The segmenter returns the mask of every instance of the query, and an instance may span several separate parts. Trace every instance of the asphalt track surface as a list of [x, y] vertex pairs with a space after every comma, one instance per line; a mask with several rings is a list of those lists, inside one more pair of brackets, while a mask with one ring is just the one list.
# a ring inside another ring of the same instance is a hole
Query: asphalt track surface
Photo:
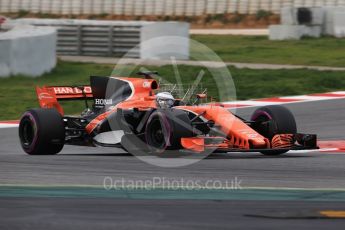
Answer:
[[[29, 156], [24, 154], [20, 148], [17, 136], [17, 129], [0, 129], [0, 217], [0, 229], [96, 229], [195, 229], [227, 229], [231, 228], [284, 229], [313, 227], [313, 229], [341, 229], [345, 224], [345, 219], [330, 219], [320, 218], [319, 212], [323, 210], [345, 210], [345, 155], [341, 153], [312, 152], [290, 153], [275, 157], [264, 156], [258, 153], [238, 153], [216, 154], [195, 164], [178, 168], [164, 168], [150, 165], [118, 149], [100, 148], [85, 148], [66, 146], [60, 155], [54, 156]], [[291, 104], [286, 105], [295, 115], [298, 124], [299, 132], [316, 133], [321, 140], [345, 140], [345, 99]], [[205, 182], [209, 180], [227, 181], [236, 179], [241, 180], [241, 186], [248, 188], [237, 191], [166, 191], [162, 190], [140, 191], [107, 191], [102, 188], [105, 177], [130, 181], [147, 181], [157, 177], [172, 181], [181, 179]], [[237, 114], [248, 118], [255, 108], [237, 109]]]

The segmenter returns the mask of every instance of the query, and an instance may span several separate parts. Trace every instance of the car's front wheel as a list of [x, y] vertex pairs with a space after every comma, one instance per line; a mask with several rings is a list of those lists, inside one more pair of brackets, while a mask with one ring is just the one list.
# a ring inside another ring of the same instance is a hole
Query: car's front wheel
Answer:
[[167, 109], [165, 110], [158, 110], [152, 113], [149, 118], [146, 126], [145, 133], [145, 137], [146, 143], [151, 150], [156, 153], [161, 153], [167, 150], [176, 150], [181, 148], [181, 137], [190, 137], [194, 135], [190, 120], [186, 112], [181, 110], [173, 109]]
[[[280, 134], [297, 134], [297, 129], [296, 122], [294, 117], [290, 110], [285, 107], [278, 105], [268, 106], [262, 107], [256, 110], [253, 114], [251, 118], [252, 121], [256, 121], [258, 125], [255, 128], [256, 131], [265, 137], [272, 141], [275, 135]], [[277, 155], [282, 154], [287, 152], [289, 150], [267, 150], [267, 151], [260, 152], [266, 155]], [[270, 127], [264, 124], [270, 121]]]

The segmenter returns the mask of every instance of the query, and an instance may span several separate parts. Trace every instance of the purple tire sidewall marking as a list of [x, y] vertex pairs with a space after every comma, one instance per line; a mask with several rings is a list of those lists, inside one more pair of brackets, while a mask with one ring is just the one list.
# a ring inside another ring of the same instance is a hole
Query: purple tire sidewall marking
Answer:
[[251, 120], [254, 121], [259, 117], [261, 116], [265, 116], [266, 117], [270, 120], [271, 120], [273, 119], [270, 114], [265, 111], [261, 110], [260, 110], [258, 111], [257, 111], [252, 115]]
[[32, 123], [32, 124], [34, 131], [34, 138], [32, 142], [29, 146], [28, 151], [33, 151], [33, 150], [35, 147], [38, 140], [38, 128], [37, 123], [34, 117], [31, 113], [32, 112], [28, 112], [24, 113], [24, 114], [21, 119], [23, 119], [25, 117], [29, 117], [29, 118]]

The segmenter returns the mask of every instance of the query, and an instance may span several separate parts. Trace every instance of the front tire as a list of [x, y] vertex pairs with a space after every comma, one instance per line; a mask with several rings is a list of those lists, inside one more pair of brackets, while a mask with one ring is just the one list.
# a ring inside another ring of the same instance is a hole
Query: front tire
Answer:
[[188, 115], [185, 111], [174, 109], [167, 109], [163, 110], [158, 110], [152, 113], [149, 118], [146, 127], [145, 133], [145, 137], [146, 143], [151, 150], [155, 153], [162, 153], [166, 150], [176, 150], [182, 147], [180, 142], [182, 137], [190, 137], [194, 136], [192, 126]]
[[24, 113], [21, 119], [19, 127], [19, 138], [23, 149], [27, 154], [32, 155], [53, 155], [59, 153], [62, 149], [64, 145], [65, 139], [65, 127], [62, 116], [54, 109], [30, 109]]
[[[251, 120], [260, 123], [272, 121], [271, 128], [267, 128], [267, 127], [263, 125], [259, 125], [255, 127], [255, 130], [262, 135], [267, 138], [271, 141], [273, 137], [277, 134], [297, 134], [297, 129], [296, 122], [294, 117], [290, 110], [285, 107], [278, 105], [268, 106], [262, 107], [256, 110], [253, 114]], [[266, 151], [260, 152], [265, 155], [279, 155], [287, 152], [290, 150], [268, 150]]]

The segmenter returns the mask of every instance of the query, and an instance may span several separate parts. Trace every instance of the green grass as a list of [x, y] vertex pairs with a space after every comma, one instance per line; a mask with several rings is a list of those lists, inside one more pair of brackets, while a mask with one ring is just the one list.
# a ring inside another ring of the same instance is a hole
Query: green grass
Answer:
[[318, 39], [314, 38], [305, 38], [299, 41], [290, 40], [288, 41], [272, 41], [268, 40], [267, 36], [242, 36], [220, 35], [193, 35], [191, 38], [207, 46], [216, 52], [224, 61], [233, 62], [256, 63], [283, 64], [308, 65], [330, 66], [339, 67], [345, 67], [345, 39], [341, 39], [326, 37]]
[[[345, 90], [345, 72], [325, 72], [302, 69], [298, 70], [260, 70], [240, 69], [230, 68], [236, 87], [238, 99], [246, 99], [288, 95], [296, 95], [310, 93], [324, 92], [336, 90]], [[22, 113], [29, 108], [38, 107], [38, 104], [35, 93], [35, 86], [50, 85], [68, 85], [89, 84], [89, 75], [107, 76], [111, 74], [113, 69], [113, 65], [87, 64], [77, 63], [59, 62], [57, 68], [53, 71], [39, 78], [29, 78], [22, 76], [0, 79], [0, 120], [13, 119], [18, 119]], [[179, 66], [178, 67], [183, 83], [192, 83], [202, 67]], [[175, 82], [173, 66], [164, 66], [162, 67], [145, 67], [150, 70], [156, 70], [170, 82]], [[218, 97], [215, 81], [211, 77], [209, 72], [205, 70], [206, 73], [202, 82], [204, 86], [208, 88], [210, 96]], [[67, 114], [79, 113], [83, 108], [83, 102], [65, 102], [63, 105]]]
[[[35, 86], [52, 85], [66, 85], [89, 84], [89, 74], [98, 75], [107, 75], [111, 72], [112, 66], [106, 65], [98, 65], [73, 63], [64, 63], [60, 62], [57, 67], [50, 73], [38, 78], [32, 78], [21, 76], [15, 76], [8, 78], [0, 79], [0, 92], [1, 90], [0, 99], [0, 119], [18, 119], [23, 111], [24, 112], [27, 108], [39, 107], [36, 97]], [[66, 103], [63, 104], [66, 108], [66, 112], [82, 111], [83, 103], [79, 102], [75, 103]]]

